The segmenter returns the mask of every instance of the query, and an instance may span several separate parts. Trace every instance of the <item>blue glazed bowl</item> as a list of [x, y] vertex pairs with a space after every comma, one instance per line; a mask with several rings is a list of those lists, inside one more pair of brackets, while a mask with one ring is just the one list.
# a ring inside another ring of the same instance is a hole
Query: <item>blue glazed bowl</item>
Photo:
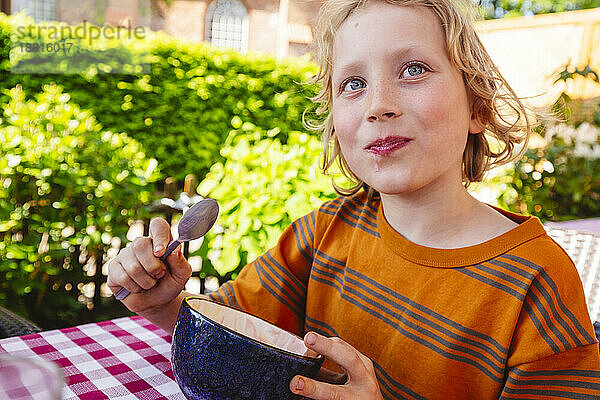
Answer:
[[301, 338], [259, 318], [230, 307], [199, 297], [186, 297], [182, 303], [179, 312], [172, 339], [172, 351], [171, 362], [175, 378], [185, 396], [191, 400], [259, 400], [302, 399], [289, 390], [289, 383], [295, 375], [315, 377], [325, 357], [305, 347]]

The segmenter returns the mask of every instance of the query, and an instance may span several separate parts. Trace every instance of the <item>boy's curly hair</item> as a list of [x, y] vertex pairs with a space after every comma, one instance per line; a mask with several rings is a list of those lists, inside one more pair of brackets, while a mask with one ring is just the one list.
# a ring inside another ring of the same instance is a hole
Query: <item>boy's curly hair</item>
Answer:
[[[485, 125], [484, 131], [479, 134], [469, 134], [463, 157], [462, 169], [463, 183], [467, 187], [472, 182], [481, 181], [485, 172], [494, 167], [519, 159], [526, 150], [530, 134], [536, 120], [535, 113], [524, 105], [501, 74], [482, 44], [473, 27], [474, 13], [473, 7], [465, 2], [462, 6], [455, 0], [327, 0], [320, 9], [313, 42], [313, 55], [320, 69], [306, 84], [319, 84], [320, 92], [310, 100], [320, 105], [316, 108], [317, 121], [307, 121], [305, 117], [307, 110], [303, 113], [303, 122], [306, 128], [320, 132], [324, 145], [321, 169], [325, 175], [337, 158], [340, 172], [355, 185], [350, 188], [342, 188], [332, 179], [334, 190], [340, 195], [351, 196], [363, 188], [370, 199], [379, 193], [358, 178], [350, 168], [343, 156], [334, 130], [332, 114], [329, 112], [332, 104], [332, 59], [334, 35], [350, 15], [377, 1], [399, 6], [417, 6], [429, 8], [437, 15], [444, 33], [449, 60], [461, 71], [473, 112]], [[495, 138], [501, 148], [495, 152], [490, 146], [488, 138]], [[517, 152], [516, 144], [523, 144]]]

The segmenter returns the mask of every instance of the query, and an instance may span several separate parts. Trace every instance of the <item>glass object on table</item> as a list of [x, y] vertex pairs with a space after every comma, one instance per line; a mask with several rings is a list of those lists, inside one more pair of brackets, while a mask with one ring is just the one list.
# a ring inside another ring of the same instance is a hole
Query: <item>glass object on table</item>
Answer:
[[9, 354], [0, 354], [0, 399], [7, 400], [60, 400], [65, 381], [63, 374], [59, 367], [54, 363], [38, 357], [26, 357], [16, 356]]

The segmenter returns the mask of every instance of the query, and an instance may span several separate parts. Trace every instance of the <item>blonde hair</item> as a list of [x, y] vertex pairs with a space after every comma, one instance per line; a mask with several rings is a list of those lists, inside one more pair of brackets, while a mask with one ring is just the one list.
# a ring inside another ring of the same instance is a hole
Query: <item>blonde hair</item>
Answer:
[[[419, 6], [429, 8], [437, 15], [444, 33], [449, 60], [461, 71], [473, 112], [486, 127], [480, 134], [469, 134], [463, 155], [462, 172], [463, 182], [467, 187], [472, 182], [481, 181], [485, 172], [492, 168], [519, 159], [526, 150], [535, 117], [535, 113], [524, 105], [500, 73], [482, 44], [473, 27], [473, 15], [467, 3], [462, 7], [457, 6], [456, 0], [327, 0], [320, 9], [313, 42], [313, 54], [320, 70], [307, 84], [319, 83], [320, 91], [311, 100], [319, 105], [315, 111], [317, 116], [327, 115], [320, 121], [310, 122], [305, 119], [306, 109], [302, 116], [305, 128], [320, 132], [324, 145], [320, 169], [328, 176], [328, 171], [337, 159], [340, 172], [355, 185], [350, 188], [342, 188], [332, 179], [334, 190], [340, 195], [351, 196], [362, 188], [367, 191], [369, 200], [378, 193], [354, 174], [342, 154], [334, 129], [332, 115], [330, 111], [332, 100], [332, 53], [334, 35], [350, 15], [364, 8], [373, 1], [377, 1], [399, 6]], [[501, 148], [497, 152], [491, 149], [486, 136], [497, 139]], [[515, 144], [524, 144], [519, 152], [515, 152]]]

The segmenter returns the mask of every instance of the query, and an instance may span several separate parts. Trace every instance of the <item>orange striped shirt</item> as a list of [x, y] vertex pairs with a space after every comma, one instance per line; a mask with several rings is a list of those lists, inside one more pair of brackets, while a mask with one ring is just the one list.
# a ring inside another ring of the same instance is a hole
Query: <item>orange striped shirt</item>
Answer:
[[[566, 253], [549, 237], [538, 219], [497, 210], [520, 225], [510, 231], [479, 245], [455, 249], [438, 249], [421, 246], [409, 241], [391, 227], [383, 214], [379, 196], [367, 203], [366, 192], [350, 197], [338, 197], [291, 224], [283, 233], [276, 246], [246, 266], [235, 280], [225, 283], [211, 298], [250, 312], [301, 336], [311, 330], [329, 336], [339, 336], [373, 361], [383, 397], [387, 399], [545, 399], [552, 398], [585, 399], [600, 398], [600, 360], [598, 346], [587, 309], [582, 285], [575, 266]], [[325, 367], [340, 371], [334, 364], [326, 360]]]

